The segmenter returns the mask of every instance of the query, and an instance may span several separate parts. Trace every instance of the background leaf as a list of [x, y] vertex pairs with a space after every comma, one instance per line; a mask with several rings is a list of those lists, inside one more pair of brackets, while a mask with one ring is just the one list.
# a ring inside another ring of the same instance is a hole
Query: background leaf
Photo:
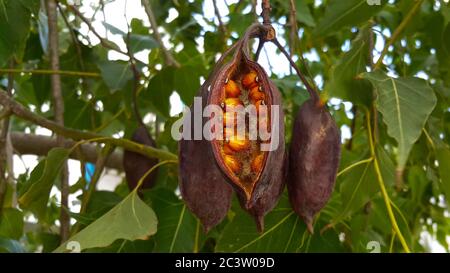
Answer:
[[[149, 207], [138, 197], [136, 192], [132, 192], [121, 202], [101, 217], [78, 233], [71, 237], [68, 242], [74, 241], [80, 244], [81, 250], [98, 247], [106, 247], [118, 239], [134, 240], [141, 239], [145, 239], [156, 233], [157, 227], [157, 219], [153, 210]], [[66, 251], [66, 242], [56, 249], [55, 252], [62, 252]]]
[[428, 118], [435, 106], [437, 100], [432, 88], [422, 79], [410, 77], [406, 78], [392, 78], [381, 72], [377, 71], [376, 72], [364, 73], [363, 77], [371, 81], [378, 95], [376, 102], [377, 109], [381, 112], [384, 121], [388, 128], [387, 133], [398, 141], [398, 152], [397, 161], [399, 169], [403, 169], [405, 165], [410, 151], [413, 144], [417, 141]]
[[70, 154], [69, 150], [62, 148], [53, 148], [48, 154], [47, 158], [40, 162], [36, 168], [36, 172], [32, 173], [29, 180], [26, 184], [26, 192], [23, 192], [19, 199], [19, 203], [22, 208], [27, 209], [35, 213], [37, 217], [41, 219], [45, 217], [50, 191], [54, 183], [54, 181], [58, 175], [64, 163]]
[[[331, 0], [327, 2], [325, 14], [324, 15], [319, 22], [314, 32], [315, 36], [322, 36], [322, 37], [341, 29], [347, 26], [354, 26], [359, 24], [365, 21], [378, 12], [382, 9], [382, 5], [369, 5], [366, 0], [348, 0], [344, 1], [340, 0]], [[383, 5], [386, 1], [381, 1]]]

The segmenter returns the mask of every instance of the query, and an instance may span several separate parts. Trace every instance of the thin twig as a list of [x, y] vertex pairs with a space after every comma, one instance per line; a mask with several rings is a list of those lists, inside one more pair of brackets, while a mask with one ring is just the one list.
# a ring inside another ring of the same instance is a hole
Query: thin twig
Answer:
[[105, 166], [108, 158], [113, 151], [114, 151], [114, 147], [110, 145], [106, 145], [102, 150], [99, 155], [95, 164], [95, 169], [94, 173], [91, 178], [88, 189], [84, 196], [83, 195], [82, 204], [80, 210], [80, 214], [85, 213], [89, 203], [91, 197], [96, 188], [98, 182]]
[[352, 118], [350, 129], [351, 135], [349, 140], [346, 146], [347, 150], [352, 150], [353, 142], [356, 126], [356, 122], [358, 111], [357, 105], [353, 105], [351, 111], [353, 115], [353, 120]]
[[224, 37], [227, 32], [227, 30], [224, 24], [223, 23], [220, 13], [219, 9], [218, 9], [216, 0], [212, 0], [214, 8], [214, 11], [219, 23], [219, 29]]
[[[3, 208], [4, 203], [4, 199], [6, 192], [8, 182], [12, 182], [11, 181], [13, 177], [12, 171], [12, 167], [9, 163], [13, 161], [9, 158], [13, 155], [9, 155], [8, 149], [8, 145], [10, 142], [10, 115], [7, 115], [2, 121], [1, 119], [2, 124], [0, 126], [0, 215]], [[12, 73], [8, 73], [8, 78], [7, 95], [12, 97], [12, 92], [13, 88], [14, 78]], [[11, 69], [14, 65], [14, 62], [10, 61], [10, 65]], [[7, 112], [11, 111], [5, 106]]]
[[[47, 14], [48, 18], [49, 42], [50, 66], [52, 70], [58, 71], [60, 66], [59, 61], [59, 43], [57, 19], [57, 5], [56, 0], [48, 0], [46, 3]], [[65, 162], [62, 169], [61, 182], [61, 200], [60, 223], [60, 232], [61, 240], [65, 241], [69, 238], [70, 218], [66, 209], [68, 206], [69, 189], [68, 178], [68, 171], [67, 162]], [[61, 126], [64, 126], [64, 102], [62, 92], [60, 74], [51, 74], [51, 85], [54, 108], [55, 122]], [[63, 146], [65, 141], [63, 136], [57, 135], [57, 141], [58, 145]]]
[[400, 35], [412, 19], [416, 13], [417, 13], [423, 2], [423, 0], [416, 0], [416, 2], [403, 20], [398, 26], [395, 30], [391, 37], [385, 45], [378, 60], [373, 68], [377, 69], [383, 64], [383, 60], [388, 51], [390, 46], [394, 44], [394, 42], [398, 39]]
[[259, 58], [260, 54], [265, 42], [263, 39], [259, 39], [258, 47], [256, 52], [255, 55], [255, 62], [257, 62]]
[[164, 58], [166, 65], [171, 66], [180, 67], [180, 65], [175, 59], [172, 55], [170, 51], [166, 48], [163, 42], [160, 34], [158, 30], [158, 26], [153, 12], [149, 1], [147, 0], [141, 0], [142, 5], [143, 5], [149, 19], [150, 25], [153, 31], [153, 36], [159, 45], [164, 55]]
[[305, 86], [311, 98], [312, 99], [317, 102], [320, 102], [320, 98], [318, 92], [314, 89], [313, 88], [308, 81], [301, 72], [289, 54], [279, 42], [277, 39], [271, 40], [285, 56], [288, 60]]
[[[295, 52], [296, 44], [296, 36], [298, 32], [297, 28], [296, 11], [294, 0], [290, 0], [290, 15], [289, 19], [290, 29], [289, 43], [290, 55], [293, 56]], [[290, 65], [290, 72], [292, 75], [292, 68]]]
[[373, 141], [373, 138], [371, 124], [370, 113], [371, 112], [367, 111], [366, 116], [367, 127], [369, 142], [370, 149], [374, 162], [374, 166], [376, 175], [380, 188], [386, 207], [391, 223], [393, 229], [397, 235], [401, 244], [402, 244], [404, 251], [408, 253], [411, 252], [399, 228], [394, 214], [391, 205], [391, 201], [387, 192], [381, 172], [377, 157], [375, 150], [375, 145]]
[[121, 49], [114, 46], [113, 45], [110, 41], [102, 37], [96, 30], [92, 25], [91, 21], [83, 16], [83, 14], [75, 7], [71, 5], [67, 5], [68, 8], [78, 17], [87, 25], [90, 31], [100, 40], [100, 44], [104, 47], [112, 50], [122, 54], [128, 56], [126, 52], [122, 51]]
[[37, 74], [52, 75], [57, 74], [63, 76], [88, 77], [97, 78], [99, 78], [102, 76], [99, 73], [93, 72], [71, 71], [55, 70], [44, 70], [38, 69], [32, 70], [24, 69], [20, 69], [2, 68], [4, 69], [0, 69], [0, 73], [22, 73], [27, 74], [25, 73]]
[[145, 127], [143, 120], [138, 108], [137, 101], [138, 92], [140, 79], [140, 73], [138, 70], [134, 60], [133, 53], [132, 53], [130, 45], [131, 41], [131, 27], [130, 27], [126, 13], [126, 8], [124, 14], [127, 24], [127, 30], [126, 43], [127, 53], [129, 57], [130, 68], [133, 74], [134, 80], [132, 94], [132, 99], [133, 109], [135, 116], [135, 118], [138, 124]]
[[290, 36], [290, 46], [289, 44], [291, 58], [298, 49], [300, 51], [298, 55], [303, 68], [310, 80], [315, 91], [318, 92], [319, 89], [315, 82], [311, 72], [310, 71], [309, 67], [303, 55], [298, 38], [298, 28], [297, 21], [296, 16], [297, 18], [296, 12], [297, 14], [296, 7], [294, 1], [295, 0], [290, 0], [290, 23], [291, 27]]

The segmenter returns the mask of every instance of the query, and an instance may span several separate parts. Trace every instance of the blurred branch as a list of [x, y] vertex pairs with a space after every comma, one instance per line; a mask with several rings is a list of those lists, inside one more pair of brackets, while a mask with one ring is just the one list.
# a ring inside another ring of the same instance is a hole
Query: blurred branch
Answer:
[[219, 28], [223, 35], [224, 35], [224, 37], [227, 32], [227, 30], [224, 24], [223, 23], [220, 13], [219, 9], [218, 9], [216, 0], [212, 0], [214, 8], [214, 11], [219, 23]]
[[[26, 154], [41, 156], [46, 156], [51, 149], [58, 147], [56, 140], [56, 138], [49, 136], [29, 134], [17, 132], [11, 132], [11, 141], [14, 152], [20, 155], [28, 155]], [[80, 148], [69, 156], [72, 159], [79, 160], [83, 160], [87, 162], [97, 162], [98, 154], [97, 146], [93, 144], [82, 144]], [[116, 151], [110, 155], [105, 164], [107, 168], [116, 169], [120, 171], [123, 169], [122, 162], [123, 153], [120, 151]], [[64, 144], [64, 147], [69, 149], [75, 145], [76, 141], [66, 140]]]
[[90, 182], [88, 191], [87, 191], [83, 197], [80, 213], [82, 213], [86, 212], [87, 207], [89, 203], [90, 197], [91, 197], [93, 192], [95, 191], [97, 183], [106, 164], [106, 162], [111, 153], [114, 151], [114, 147], [110, 145], [106, 145], [102, 150], [96, 161], [95, 166], [95, 170]]
[[98, 78], [102, 76], [98, 73], [94, 72], [88, 72], [72, 71], [52, 70], [41, 70], [35, 69], [37, 70], [18, 69], [14, 69], [8, 68], [10, 69], [0, 69], [0, 73], [22, 73], [41, 74], [52, 75], [56, 74], [66, 76], [72, 76], [87, 77], [91, 77]]
[[[60, 66], [59, 57], [59, 46], [57, 5], [56, 0], [46, 0], [46, 6], [48, 21], [48, 31], [50, 66], [53, 71], [58, 71]], [[60, 223], [60, 232], [61, 240], [65, 241], [69, 238], [70, 218], [65, 208], [68, 208], [69, 185], [68, 178], [68, 171], [67, 162], [65, 162], [62, 169], [61, 180], [61, 200]], [[62, 93], [60, 74], [51, 74], [51, 86], [53, 101], [55, 121], [61, 126], [64, 126], [64, 101]], [[59, 135], [57, 137], [57, 142], [58, 146], [64, 146], [64, 140], [63, 136]]]
[[[10, 148], [10, 115], [4, 117], [1, 121], [0, 128], [0, 215], [4, 204], [4, 199], [6, 192], [7, 184], [12, 182], [13, 175], [12, 170], [12, 152], [7, 150]], [[13, 85], [14, 81], [13, 74], [9, 72], [8, 77], [7, 96], [12, 96]], [[9, 66], [13, 67], [15, 62], [11, 61]], [[5, 107], [7, 112], [9, 112], [8, 107]]]
[[387, 42], [384, 47], [379, 58], [374, 67], [374, 69], [378, 69], [383, 63], [383, 60], [388, 51], [390, 46], [394, 44], [394, 42], [398, 39], [400, 35], [406, 27], [410, 22], [414, 16], [418, 11], [420, 7], [423, 2], [423, 0], [416, 0], [416, 2], [403, 20], [398, 26], [395, 30], [391, 37]]
[[63, 19], [65, 23], [65, 24], [69, 30], [71, 36], [72, 42], [74, 45], [76, 49], [77, 54], [80, 68], [83, 72], [85, 71], [85, 67], [79, 42], [76, 36], [75, 37], [75, 32], [72, 26], [69, 22], [66, 15], [65, 15], [64, 11], [58, 3], [57, 5], [58, 9], [60, 12], [61, 16]]
[[[296, 9], [295, 5], [294, 0], [290, 0], [290, 13], [289, 20], [290, 28], [289, 43], [290, 55], [293, 56], [295, 52], [296, 46], [296, 36], [298, 32], [297, 28], [298, 29], [296, 17]], [[290, 65], [289, 70], [290, 68], [290, 73], [292, 73], [292, 68]]]
[[149, 1], [147, 0], [141, 0], [141, 2], [144, 7], [148, 17], [153, 34], [154, 39], [156, 40], [160, 47], [160, 48], [163, 52], [166, 65], [171, 66], [180, 67], [180, 65], [175, 59], [171, 53], [165, 46], [163, 42], [160, 34], [158, 30], [158, 26], [153, 12]]
[[10, 109], [14, 115], [30, 122], [48, 129], [67, 138], [75, 140], [88, 140], [95, 139], [95, 142], [102, 143], [108, 143], [125, 148], [130, 151], [138, 153], [151, 158], [154, 157], [164, 160], [176, 160], [177, 156], [170, 152], [144, 145], [125, 139], [119, 139], [105, 136], [90, 132], [82, 131], [65, 127], [58, 124], [52, 121], [42, 117], [32, 112], [9, 97], [5, 92], [0, 89], [0, 104]]

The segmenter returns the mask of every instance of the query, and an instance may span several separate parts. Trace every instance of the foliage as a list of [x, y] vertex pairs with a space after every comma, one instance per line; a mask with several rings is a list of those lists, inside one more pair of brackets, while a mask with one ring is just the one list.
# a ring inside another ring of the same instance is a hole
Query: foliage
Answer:
[[[290, 1], [272, 0], [272, 20], [279, 38], [287, 48], [295, 43], [294, 58], [304, 73], [317, 82], [332, 114], [344, 134], [340, 171], [331, 200], [316, 219], [314, 235], [308, 233], [303, 222], [293, 212], [285, 193], [275, 209], [267, 215], [265, 233], [259, 234], [249, 215], [242, 211], [235, 200], [226, 220], [207, 234], [203, 233], [197, 220], [178, 197], [176, 164], [160, 166], [157, 187], [142, 193], [128, 192], [125, 180], [113, 192], [95, 191], [86, 199], [89, 183], [84, 176], [70, 190], [81, 202], [88, 201], [83, 212], [77, 213], [72, 208], [70, 215], [76, 221], [70, 241], [78, 241], [83, 252], [369, 252], [371, 241], [379, 242], [382, 252], [430, 251], [429, 246], [420, 242], [425, 230], [448, 251], [450, 182], [450, 5], [444, 0], [406, 0], [382, 1], [381, 5], [368, 5], [366, 0], [295, 0], [297, 33], [294, 38], [290, 34]], [[225, 32], [219, 26], [217, 18], [208, 17], [212, 8], [209, 0], [179, 1], [150, 0], [154, 16], [168, 51], [180, 66], [167, 65], [166, 53], [148, 25], [148, 18], [129, 18], [130, 34], [115, 27], [113, 22], [102, 22], [108, 33], [101, 42], [82, 31], [87, 26], [68, 6], [68, 1], [60, 1], [59, 32], [61, 70], [77, 73], [61, 75], [66, 127], [107, 136], [130, 136], [137, 125], [133, 112], [132, 94], [134, 86], [133, 64], [142, 75], [138, 88], [139, 113], [152, 114], [145, 119], [158, 148], [176, 154], [178, 146], [169, 133], [175, 118], [170, 115], [172, 94], [177, 93], [184, 105], [190, 105], [200, 85], [215, 64], [218, 55], [233, 43], [255, 19], [250, 1], [235, 1], [220, 11]], [[73, 150], [57, 147], [41, 158], [37, 166], [16, 177], [14, 187], [8, 184], [4, 204], [0, 204], [0, 252], [67, 251], [67, 245], [59, 241], [58, 219], [61, 208], [56, 193], [62, 163]], [[14, 99], [38, 115], [50, 119], [55, 115], [50, 89], [48, 44], [46, 15], [38, 0], [0, 0], [0, 89], [7, 89], [10, 67], [24, 73], [14, 73]], [[305, 89], [297, 77], [273, 72], [271, 77], [282, 92], [286, 117], [286, 139], [289, 146], [293, 118], [306, 97]], [[12, 116], [10, 131], [34, 133], [37, 125]], [[131, 55], [138, 57], [132, 65], [127, 54], [117, 53], [128, 49], [106, 39], [114, 36], [127, 45]], [[375, 64], [388, 41], [392, 42], [383, 56], [383, 64]], [[299, 57], [303, 52], [310, 70], [306, 70]], [[120, 60], [108, 58], [110, 52], [119, 54]], [[279, 67], [280, 54], [271, 64]], [[169, 13], [177, 15], [170, 21], [166, 20]], [[392, 218], [399, 227], [395, 231]]]

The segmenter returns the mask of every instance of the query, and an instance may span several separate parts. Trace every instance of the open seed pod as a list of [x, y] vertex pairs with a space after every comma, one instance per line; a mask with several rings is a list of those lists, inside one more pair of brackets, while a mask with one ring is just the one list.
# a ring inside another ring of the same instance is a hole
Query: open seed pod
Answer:
[[295, 119], [290, 150], [289, 176], [288, 185], [289, 198], [296, 213], [303, 218], [310, 232], [313, 233], [313, 217], [317, 213], [325, 206], [330, 197], [334, 187], [340, 158], [340, 136], [338, 127], [328, 111], [320, 101], [316, 99], [308, 99], [301, 107]]
[[[182, 197], [191, 212], [195, 214], [200, 220], [206, 233], [213, 227], [220, 223], [226, 215], [231, 205], [232, 193], [232, 189], [230, 185], [226, 183], [222, 173], [214, 162], [214, 158], [207, 140], [203, 138], [200, 140], [190, 140], [182, 139], [179, 143], [179, 169], [180, 177], [179, 184]], [[206, 104], [207, 89], [210, 81], [206, 81], [201, 88], [201, 94], [203, 99], [202, 111]], [[192, 105], [191, 110], [191, 121], [194, 121], [194, 108]], [[195, 126], [191, 126], [191, 136], [195, 135], [193, 131]], [[204, 125], [205, 121], [204, 119], [201, 124]]]
[[[129, 189], [132, 190], [136, 187], [139, 181], [144, 175], [147, 171], [151, 169], [154, 165], [158, 163], [158, 159], [154, 158], [149, 158], [140, 154], [131, 151], [125, 150], [123, 157], [123, 165], [126, 176], [126, 179]], [[136, 130], [132, 136], [131, 140], [133, 141], [147, 146], [156, 147], [155, 142], [145, 127], [146, 126], [140, 125]], [[153, 187], [156, 181], [157, 171], [156, 169], [145, 178], [143, 183], [140, 189], [147, 189]]]
[[[285, 153], [284, 130], [284, 118], [280, 93], [260, 65], [249, 59], [248, 46], [249, 39], [258, 35], [265, 29], [260, 25], [252, 25], [241, 40], [232, 60], [218, 70], [217, 75], [212, 82], [208, 98], [208, 105], [218, 105], [222, 107], [224, 119], [223, 128], [225, 139], [214, 139], [210, 141], [212, 151], [217, 164], [237, 193], [243, 208], [255, 217], [261, 231], [263, 228], [263, 216], [275, 206], [284, 187], [284, 159]], [[230, 101], [233, 107], [237, 104], [246, 107], [253, 104], [256, 108], [258, 129], [264, 127], [269, 134], [269, 138], [261, 138], [260, 131], [256, 132], [257, 137], [252, 139], [252, 135], [249, 116], [245, 117], [245, 134], [236, 135], [237, 129], [231, 136], [226, 132], [235, 125], [226, 122], [234, 117], [228, 113]], [[267, 115], [260, 115], [262, 108]]]

